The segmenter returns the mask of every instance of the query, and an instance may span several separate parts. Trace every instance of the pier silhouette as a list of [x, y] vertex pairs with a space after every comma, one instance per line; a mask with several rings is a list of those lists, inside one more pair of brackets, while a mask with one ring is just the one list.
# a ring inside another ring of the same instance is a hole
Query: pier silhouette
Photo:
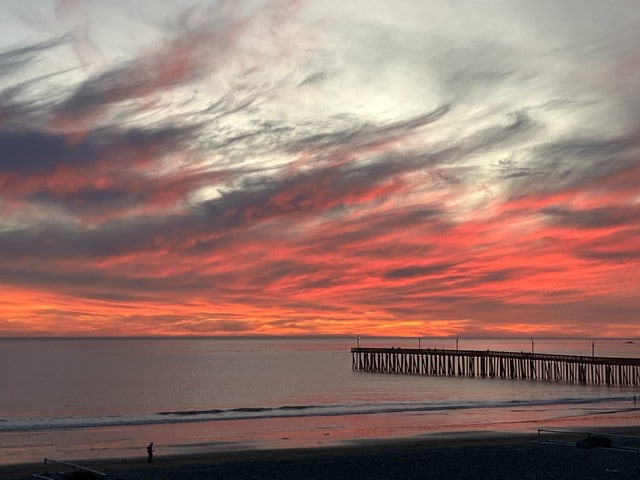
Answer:
[[406, 348], [367, 348], [359, 346], [351, 349], [353, 371], [380, 373], [443, 376], [457, 376], [491, 378], [563, 381], [573, 383], [603, 385], [634, 386], [640, 385], [640, 358], [628, 358], [562, 355], [516, 352], [495, 351]]

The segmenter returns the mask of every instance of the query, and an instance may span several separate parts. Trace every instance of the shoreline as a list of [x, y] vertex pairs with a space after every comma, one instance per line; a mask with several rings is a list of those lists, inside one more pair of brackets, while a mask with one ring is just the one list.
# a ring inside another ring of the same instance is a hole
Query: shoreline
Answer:
[[[640, 467], [635, 460], [637, 454], [616, 451], [609, 449], [582, 450], [570, 445], [542, 445], [534, 443], [538, 440], [538, 430], [530, 432], [498, 432], [494, 431], [446, 432], [407, 438], [384, 438], [349, 441], [336, 445], [311, 447], [267, 449], [250, 448], [206, 453], [190, 453], [164, 456], [158, 453], [151, 464], [147, 463], [146, 456], [84, 460], [60, 459], [109, 474], [109, 478], [180, 478], [184, 474], [186, 478], [247, 478], [247, 471], [253, 472], [250, 478], [299, 478], [290, 474], [285, 477], [260, 475], [261, 471], [304, 467], [304, 478], [321, 478], [320, 471], [330, 465], [332, 469], [350, 468], [368, 472], [365, 478], [419, 478], [425, 474], [420, 465], [440, 466], [445, 470], [459, 464], [461, 472], [481, 468], [494, 457], [509, 459], [509, 465], [494, 465], [505, 475], [511, 469], [523, 478], [539, 478], [526, 476], [526, 472], [534, 465], [541, 468], [540, 462], [562, 464], [564, 469], [572, 472], [588, 467], [593, 471], [616, 469], [604, 466], [609, 460], [635, 475], [640, 474]], [[0, 479], [12, 480], [31, 479], [32, 474], [70, 472], [71, 468], [41, 463], [31, 463], [0, 466]], [[577, 428], [574, 432], [562, 436], [574, 440], [580, 437], [582, 432], [617, 435], [640, 435], [640, 426]], [[412, 462], [417, 462], [412, 471], [397, 477], [389, 477], [385, 469], [405, 465], [407, 469]], [[465, 478], [450, 475], [439, 477], [431, 472], [431, 478]], [[340, 478], [352, 478], [346, 470]], [[498, 475], [493, 478], [509, 478]], [[592, 474], [589, 478], [601, 478]], [[619, 475], [614, 478], [628, 478]]]

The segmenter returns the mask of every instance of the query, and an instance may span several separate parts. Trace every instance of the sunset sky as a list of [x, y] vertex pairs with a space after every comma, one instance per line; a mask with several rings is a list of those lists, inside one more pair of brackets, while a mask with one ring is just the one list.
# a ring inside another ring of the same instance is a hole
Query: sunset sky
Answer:
[[0, 335], [196, 335], [267, 334], [640, 336], [640, 10], [636, 1], [343, 1], [92, 1], [4, 0], [0, 12]]

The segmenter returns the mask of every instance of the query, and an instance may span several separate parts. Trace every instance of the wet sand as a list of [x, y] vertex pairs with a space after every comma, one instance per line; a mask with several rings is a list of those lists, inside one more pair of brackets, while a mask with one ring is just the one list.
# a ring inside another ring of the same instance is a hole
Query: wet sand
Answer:
[[[259, 450], [164, 457], [157, 452], [152, 464], [146, 463], [146, 457], [83, 462], [83, 465], [108, 474], [110, 479], [142, 480], [171, 479], [181, 480], [218, 479], [319, 479], [422, 479], [465, 479], [472, 478], [495, 479], [562, 479], [566, 478], [613, 479], [640, 479], [640, 454], [606, 449], [579, 449], [572, 445], [543, 445], [535, 443], [537, 434], [521, 434], [499, 435], [482, 432], [470, 432], [455, 437], [448, 435], [417, 439], [361, 441], [342, 446], [301, 449]], [[68, 468], [41, 464], [0, 467], [0, 479], [28, 479], [34, 474], [68, 472]]]

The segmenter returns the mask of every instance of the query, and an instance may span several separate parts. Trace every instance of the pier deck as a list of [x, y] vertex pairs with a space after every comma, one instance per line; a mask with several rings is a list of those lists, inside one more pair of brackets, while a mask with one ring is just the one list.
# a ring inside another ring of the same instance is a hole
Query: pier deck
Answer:
[[640, 358], [630, 358], [560, 355], [518, 352], [463, 350], [397, 348], [371, 348], [357, 347], [351, 349], [352, 359], [352, 369], [356, 371], [380, 373], [497, 378], [551, 380], [585, 384], [631, 386], [640, 386]]

